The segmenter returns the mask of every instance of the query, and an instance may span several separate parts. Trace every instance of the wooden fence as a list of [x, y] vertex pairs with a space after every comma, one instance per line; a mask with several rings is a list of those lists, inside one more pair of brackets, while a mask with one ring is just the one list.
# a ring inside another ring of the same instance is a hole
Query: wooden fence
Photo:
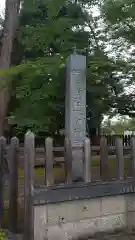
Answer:
[[[35, 147], [35, 163], [34, 161], [35, 166], [39, 167], [45, 165], [46, 159], [46, 152], [45, 147]], [[66, 162], [65, 161], [64, 159], [65, 153], [65, 148], [63, 147], [54, 147], [53, 145], [52, 149], [53, 155], [53, 161], [55, 165]], [[91, 152], [92, 160], [100, 160], [101, 147], [99, 146], [95, 146], [91, 145]], [[21, 169], [23, 167], [24, 163], [24, 147], [20, 146], [18, 149], [18, 165]], [[116, 144], [115, 146], [111, 146], [107, 144], [108, 159], [111, 159], [116, 157]], [[129, 146], [123, 146], [123, 153], [125, 160], [127, 157], [127, 159], [131, 158], [131, 152], [132, 148], [131, 145], [127, 145]], [[8, 150], [10, 147], [9, 143], [6, 147], [6, 152], [8, 152]], [[120, 139], [119, 137], [116, 139]], [[45, 142], [44, 140], [44, 144], [45, 146]], [[102, 136], [101, 140], [103, 138]]]
[[107, 138], [107, 144], [111, 146], [115, 146], [115, 143], [117, 138], [121, 138], [123, 143], [123, 146], [127, 146], [131, 145], [132, 137], [133, 139], [134, 135], [105, 135], [103, 136]]
[[[116, 134], [112, 135], [108, 134], [104, 134], [100, 135], [94, 135], [90, 136], [91, 140], [91, 144], [94, 146], [95, 145], [99, 145], [100, 143], [100, 139], [101, 137], [105, 137], [107, 138], [107, 142], [108, 146], [115, 146], [116, 139], [118, 138], [122, 138], [123, 144], [123, 146], [129, 146], [131, 144], [131, 140], [133, 136], [134, 135], [128, 135]], [[64, 145], [64, 135], [60, 136], [55, 137], [53, 143], [54, 141], [54, 146], [57, 147]], [[44, 137], [40, 137], [38, 136], [36, 137], [35, 138], [35, 147], [40, 148], [44, 146]], [[24, 144], [24, 137], [20, 136], [22, 137], [19, 137], [19, 141], [21, 146], [25, 145]], [[8, 137], [7, 140], [8, 143], [10, 143], [10, 141], [11, 137]]]
[[[18, 182], [19, 174], [18, 176], [19, 162], [19, 152], [24, 151], [24, 212], [24, 240], [34, 240], [33, 231], [33, 216], [34, 212], [33, 207], [34, 183], [34, 168], [36, 155], [35, 142], [35, 135], [31, 132], [27, 132], [25, 136], [24, 144], [24, 148], [19, 149], [19, 141], [16, 137], [12, 137], [10, 145], [6, 146], [6, 139], [3, 137], [0, 138], [0, 222], [1, 224], [4, 212], [4, 166], [7, 161], [9, 165], [9, 206], [8, 227], [10, 232], [16, 233], [18, 228]], [[128, 149], [128, 153], [130, 152], [131, 159], [130, 160], [130, 177], [134, 179], [135, 177], [135, 138], [132, 136], [130, 143], [131, 143], [130, 147], [123, 147], [123, 143], [122, 138], [118, 137], [115, 142], [116, 142], [116, 147], [108, 147], [107, 142], [107, 138], [101, 136], [100, 143], [100, 147], [91, 146], [90, 141], [87, 137], [84, 141], [84, 157], [83, 161], [84, 165], [84, 182], [87, 183], [92, 181], [92, 151], [99, 151], [100, 161], [100, 181], [108, 181], [108, 166], [109, 168], [108, 153], [110, 151], [115, 150], [116, 158], [116, 180], [124, 180], [124, 150]], [[62, 161], [65, 166], [65, 184], [72, 184], [72, 153], [71, 144], [69, 140], [65, 138], [65, 144], [63, 148], [57, 149], [53, 147], [53, 142], [52, 138], [47, 138], [45, 141], [45, 149], [38, 149], [45, 157], [45, 177], [44, 182], [47, 188], [55, 184], [55, 181], [53, 173], [54, 161], [54, 152], [63, 150], [64, 155], [64, 161]]]

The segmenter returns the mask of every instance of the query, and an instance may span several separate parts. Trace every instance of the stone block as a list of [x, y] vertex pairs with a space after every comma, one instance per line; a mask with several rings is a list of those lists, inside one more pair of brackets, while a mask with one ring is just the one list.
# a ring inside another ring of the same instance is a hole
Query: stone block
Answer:
[[46, 232], [47, 228], [47, 215], [46, 206], [42, 205], [44, 206], [35, 206], [34, 209], [34, 240], [41, 240], [45, 239], [47, 231]]
[[135, 194], [129, 194], [125, 195], [125, 203], [126, 211], [135, 211]]
[[101, 200], [99, 199], [93, 199], [91, 200], [78, 201], [70, 202], [66, 202], [58, 204], [48, 205], [48, 222], [50, 225], [59, 224], [59, 222], [70, 222], [77, 221], [85, 219], [98, 217], [101, 216]]
[[111, 215], [119, 213], [125, 213], [125, 201], [124, 196], [115, 196], [113, 197], [108, 197], [102, 198], [102, 207], [101, 205], [102, 210], [100, 211], [102, 211], [102, 215], [106, 215], [113, 214]]
[[126, 224], [126, 218], [125, 213], [121, 213], [123, 214], [117, 214], [105, 216], [102, 216], [100, 219], [100, 224], [98, 224], [99, 228], [99, 231], [107, 232], [108, 231], [115, 231], [117, 229], [125, 228]]

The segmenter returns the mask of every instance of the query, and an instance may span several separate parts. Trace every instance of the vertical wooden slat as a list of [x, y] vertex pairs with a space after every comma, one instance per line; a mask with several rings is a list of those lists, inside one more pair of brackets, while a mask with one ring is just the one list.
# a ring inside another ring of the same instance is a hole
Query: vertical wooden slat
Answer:
[[0, 226], [1, 228], [1, 224], [4, 214], [4, 166], [5, 156], [6, 140], [4, 137], [0, 137]]
[[10, 167], [9, 184], [9, 216], [8, 223], [9, 231], [13, 233], [16, 233], [17, 231], [18, 225], [18, 161], [19, 141], [16, 137], [15, 137], [11, 139], [11, 142], [9, 152], [9, 161]]
[[30, 131], [28, 131], [25, 135], [24, 155], [24, 211], [25, 209], [24, 216], [24, 240], [33, 240], [34, 238], [34, 213], [33, 198], [33, 194], [34, 188], [33, 190], [34, 175], [34, 171], [35, 153], [35, 139], [34, 134]]
[[84, 181], [86, 182], [90, 182], [91, 180], [92, 165], [91, 150], [90, 139], [86, 138], [84, 142]]
[[124, 179], [124, 163], [123, 148], [123, 139], [121, 138], [117, 138], [116, 141], [116, 165], [117, 179], [120, 180]]
[[131, 150], [132, 148], [131, 155], [131, 172], [130, 170], [131, 174], [131, 175], [134, 179], [135, 177], [135, 137], [132, 137], [131, 140]]
[[103, 181], [109, 180], [108, 179], [108, 154], [107, 139], [105, 137], [101, 137], [100, 142], [100, 175]]
[[127, 135], [125, 135], [123, 136], [124, 140], [124, 146], [127, 146]]
[[53, 139], [49, 137], [45, 140], [45, 158], [46, 160], [45, 164], [45, 168], [46, 174], [45, 172], [46, 181], [46, 185], [49, 186], [54, 184], [53, 168], [53, 162], [54, 164], [53, 157]]
[[65, 163], [65, 169], [66, 181], [68, 184], [72, 183], [72, 152], [71, 143], [70, 141], [66, 136], [64, 144], [65, 149], [64, 153]]
[[132, 135], [131, 137], [131, 135], [128, 135], [128, 146], [132, 145], [131, 144]]

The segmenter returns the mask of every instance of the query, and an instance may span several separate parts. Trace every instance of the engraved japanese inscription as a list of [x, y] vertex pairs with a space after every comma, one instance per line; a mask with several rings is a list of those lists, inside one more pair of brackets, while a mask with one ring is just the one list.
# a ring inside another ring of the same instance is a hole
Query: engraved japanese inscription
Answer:
[[71, 122], [72, 136], [71, 140], [73, 146], [82, 146], [85, 137], [86, 131], [86, 85], [84, 71], [76, 71], [74, 70], [71, 74], [71, 80], [73, 88], [71, 89], [71, 93], [72, 99], [71, 97], [71, 102], [72, 110], [71, 108], [72, 114]]
[[[67, 137], [70, 139], [72, 148], [72, 178], [73, 180], [79, 178], [77, 179], [83, 178], [83, 146], [86, 133], [86, 57], [82, 55], [72, 54], [68, 57], [67, 64], [67, 68], [66, 89], [66, 115], [65, 122], [66, 130], [65, 132]], [[79, 151], [78, 149], [79, 146]]]

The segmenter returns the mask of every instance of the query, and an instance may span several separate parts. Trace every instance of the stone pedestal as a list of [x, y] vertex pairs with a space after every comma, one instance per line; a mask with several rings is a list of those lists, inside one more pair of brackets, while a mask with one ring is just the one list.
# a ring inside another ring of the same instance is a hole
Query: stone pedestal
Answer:
[[86, 57], [82, 55], [72, 54], [74, 55], [70, 55], [67, 61], [67, 68], [66, 89], [66, 114], [65, 125], [66, 123], [65, 130], [65, 135], [69, 138], [71, 142], [73, 159], [72, 168], [72, 176], [73, 180], [77, 180], [78, 179], [83, 178], [83, 151], [84, 141], [86, 134]]

